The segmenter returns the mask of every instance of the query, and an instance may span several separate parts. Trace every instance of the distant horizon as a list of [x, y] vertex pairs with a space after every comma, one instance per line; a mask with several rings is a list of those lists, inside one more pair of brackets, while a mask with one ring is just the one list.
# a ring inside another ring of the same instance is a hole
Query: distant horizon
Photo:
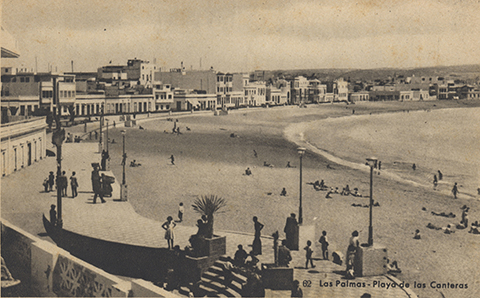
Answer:
[[163, 1], [147, 0], [132, 1], [124, 0], [84, 0], [80, 1], [62, 0], [3, 0], [2, 5], [2, 24], [18, 42], [20, 57], [16, 59], [2, 59], [2, 65], [24, 68], [37, 68], [39, 72], [47, 70], [50, 65], [62, 72], [71, 71], [71, 61], [74, 60], [74, 71], [89, 71], [108, 64], [122, 65], [135, 56], [153, 62], [164, 69], [179, 68], [182, 61], [187, 71], [191, 68], [205, 70], [211, 67], [226, 72], [249, 72], [254, 70], [339, 69], [423, 68], [430, 67], [480, 64], [480, 2], [473, 0], [454, 2], [446, 0], [399, 1], [387, 0], [378, 3], [366, 0], [337, 2], [332, 0], [315, 1], [311, 0], [288, 1], [256, 0], [211, 2], [202, 0], [167, 0]]

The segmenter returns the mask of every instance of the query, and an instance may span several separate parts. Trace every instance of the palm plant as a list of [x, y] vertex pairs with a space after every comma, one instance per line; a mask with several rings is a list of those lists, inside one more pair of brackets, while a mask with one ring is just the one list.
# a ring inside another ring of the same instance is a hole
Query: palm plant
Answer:
[[218, 212], [222, 208], [226, 206], [226, 201], [222, 198], [215, 195], [203, 195], [199, 198], [197, 197], [192, 205], [194, 211], [206, 216], [207, 220], [206, 227], [206, 233], [205, 238], [213, 238], [213, 230], [214, 214]]

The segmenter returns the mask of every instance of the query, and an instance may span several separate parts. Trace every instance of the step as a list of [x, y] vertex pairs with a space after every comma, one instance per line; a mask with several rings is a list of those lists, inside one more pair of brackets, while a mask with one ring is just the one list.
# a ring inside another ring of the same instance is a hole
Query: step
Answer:
[[[214, 279], [214, 277], [222, 277], [222, 280], [224, 275], [222, 270], [221, 272], [206, 271], [202, 276], [203, 277], [211, 279]], [[238, 282], [236, 283], [242, 284], [246, 283], [247, 279], [246, 277], [240, 274], [237, 274], [235, 271], [233, 274], [233, 281]]]
[[237, 292], [231, 288], [227, 288], [225, 289], [223, 284], [219, 282], [213, 281], [202, 281], [201, 287], [202, 286], [206, 288], [206, 289], [210, 289], [210, 292], [214, 292], [217, 294], [222, 294], [227, 296], [228, 297], [241, 297], [240, 293]]
[[[210, 278], [202, 277], [201, 280], [203, 284], [216, 283], [217, 283], [223, 286], [224, 281], [223, 277], [217, 276], [212, 277], [214, 278]], [[238, 283], [237, 281], [233, 280], [230, 284], [229, 288], [236, 292], [240, 294], [242, 290], [242, 284]]]

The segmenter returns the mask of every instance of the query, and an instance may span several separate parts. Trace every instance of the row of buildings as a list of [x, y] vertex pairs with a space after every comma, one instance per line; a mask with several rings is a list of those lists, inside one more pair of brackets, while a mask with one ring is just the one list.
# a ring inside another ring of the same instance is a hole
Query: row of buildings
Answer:
[[68, 115], [73, 112], [80, 116], [98, 115], [102, 113], [113, 114], [192, 110], [211, 110], [252, 106], [264, 106], [342, 101], [349, 100], [348, 84], [341, 79], [323, 84], [318, 80], [309, 80], [301, 76], [289, 80], [279, 79], [269, 85], [263, 81], [253, 81], [247, 73], [222, 73], [212, 69], [186, 71], [184, 67], [163, 71], [153, 64], [139, 59], [131, 59], [124, 65], [108, 65], [99, 68], [97, 72], [72, 72], [68, 73], [36, 72], [31, 69], [17, 69], [10, 67], [2, 67], [1, 72], [2, 121], [40, 114], [50, 111], [56, 113], [59, 105], [62, 115]]
[[49, 111], [56, 113], [59, 105], [62, 115], [74, 114], [81, 116], [98, 115], [102, 113], [113, 114], [193, 110], [212, 110], [253, 106], [262, 106], [349, 101], [423, 101], [441, 99], [480, 99], [480, 90], [470, 85], [460, 84], [441, 78], [410, 78], [389, 84], [371, 85], [356, 91], [350, 83], [341, 78], [328, 82], [297, 76], [289, 79], [269, 77], [268, 81], [259, 80], [258, 70], [252, 75], [245, 73], [222, 73], [213, 69], [186, 71], [182, 63], [181, 67], [164, 71], [153, 63], [135, 58], [127, 61], [127, 65], [109, 65], [101, 67], [95, 72], [39, 73], [26, 69], [2, 68], [1, 72], [2, 122], [31, 115], [44, 114]]

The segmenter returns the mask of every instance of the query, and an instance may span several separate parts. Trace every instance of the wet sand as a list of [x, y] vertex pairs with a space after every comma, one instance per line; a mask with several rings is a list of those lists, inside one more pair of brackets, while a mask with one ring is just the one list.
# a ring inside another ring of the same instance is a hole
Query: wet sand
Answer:
[[[130, 201], [139, 214], [161, 221], [170, 215], [176, 217], [179, 201], [187, 206], [183, 224], [193, 226], [198, 217], [189, 206], [197, 195], [216, 194], [227, 199], [228, 207], [215, 217], [215, 228], [219, 230], [233, 230], [253, 233], [252, 217], [256, 216], [265, 224], [264, 235], [269, 235], [278, 230], [282, 236], [286, 217], [292, 212], [298, 213], [299, 181], [299, 159], [296, 151], [297, 145], [284, 139], [284, 130], [288, 125], [333, 117], [349, 116], [355, 108], [355, 115], [432, 108], [466, 106], [464, 102], [433, 102], [429, 103], [378, 103], [346, 106], [342, 104], [311, 106], [305, 109], [290, 107], [237, 110], [227, 116], [197, 115], [193, 117], [178, 117], [182, 134], [177, 136], [163, 131], [171, 131], [174, 123], [163, 119], [141, 123], [146, 130], [127, 128], [127, 147], [128, 160], [136, 159], [143, 166], [134, 168], [126, 167]], [[374, 241], [387, 246], [390, 259], [398, 261], [403, 273], [396, 276], [402, 281], [426, 283], [426, 289], [413, 289], [421, 297], [441, 297], [438, 291], [430, 288], [430, 282], [468, 283], [468, 290], [442, 289], [446, 297], [478, 297], [480, 290], [478, 266], [480, 237], [460, 230], [450, 235], [425, 228], [428, 222], [441, 226], [460, 222], [461, 208], [465, 203], [471, 207], [470, 220], [480, 220], [480, 203], [476, 200], [453, 200], [451, 196], [376, 175], [374, 179], [374, 197], [381, 205], [374, 208]], [[331, 199], [325, 199], [326, 192], [314, 190], [307, 182], [324, 179], [327, 185], [341, 188], [348, 183], [351, 189], [358, 186], [360, 193], [367, 194], [369, 190], [369, 176], [366, 172], [333, 163], [318, 155], [308, 151], [303, 159], [303, 208], [304, 224], [316, 224], [319, 230], [327, 230], [332, 250], [345, 251], [350, 233], [359, 229], [361, 242], [366, 242], [368, 227], [368, 208], [352, 207], [353, 203], [368, 204], [368, 198], [358, 198], [336, 195]], [[121, 177], [121, 137], [119, 129], [109, 131], [117, 143], [110, 145], [112, 169], [117, 177]], [[430, 215], [430, 211], [455, 213], [458, 217], [451, 219]], [[421, 230], [422, 240], [414, 240], [413, 235], [416, 228]], [[242, 175], [247, 167], [251, 168], [253, 176]], [[298, 168], [284, 168], [288, 160]], [[287, 191], [287, 197], [279, 196], [283, 186]], [[263, 167], [263, 161], [273, 164], [275, 168]], [[175, 155], [175, 165], [170, 165], [170, 154]], [[253, 150], [257, 151], [258, 157], [254, 156]]]

